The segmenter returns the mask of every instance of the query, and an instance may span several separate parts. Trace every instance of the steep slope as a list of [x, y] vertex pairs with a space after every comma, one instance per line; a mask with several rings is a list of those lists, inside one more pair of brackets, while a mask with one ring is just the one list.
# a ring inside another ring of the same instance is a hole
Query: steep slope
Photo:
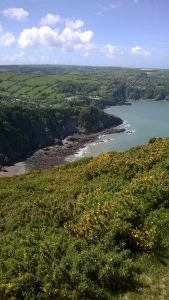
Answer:
[[12, 104], [8, 105], [0, 105], [0, 166], [12, 162], [31, 151], [47, 146], [55, 144], [56, 139], [62, 139], [71, 134], [82, 131], [88, 133], [93, 132], [97, 132], [105, 128], [121, 124], [122, 120], [116, 116], [111, 116], [96, 108], [91, 106], [76, 108], [70, 108], [64, 107], [56, 109], [38, 108], [27, 105], [21, 105]]
[[[87, 158], [61, 167], [43, 171], [37, 171], [18, 177], [0, 179], [0, 210], [1, 214], [0, 229], [0, 299], [116, 299], [122, 299], [123, 293], [140, 289], [140, 293], [144, 293], [145, 287], [147, 299], [152, 291], [151, 281], [146, 281], [147, 266], [157, 265], [156, 274], [168, 273], [167, 268], [168, 238], [169, 204], [169, 138], [162, 140], [152, 139], [149, 144], [131, 149], [123, 153], [112, 152], [104, 154], [95, 158]], [[132, 298], [132, 294], [128, 294], [131, 299], [141, 299], [142, 295]], [[159, 292], [154, 299], [161, 299]], [[165, 283], [167, 288], [167, 279]], [[165, 265], [160, 263], [161, 260]]]

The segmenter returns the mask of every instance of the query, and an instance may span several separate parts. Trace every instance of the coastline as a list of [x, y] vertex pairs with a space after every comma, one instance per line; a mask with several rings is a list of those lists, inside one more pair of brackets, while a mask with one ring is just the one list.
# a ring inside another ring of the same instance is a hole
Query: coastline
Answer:
[[32, 170], [43, 169], [47, 169], [47, 168], [67, 163], [66, 158], [72, 155], [77, 154], [75, 153], [86, 145], [86, 144], [97, 140], [100, 135], [118, 133], [123, 132], [126, 130], [123, 128], [110, 127], [110, 128], [105, 129], [96, 133], [88, 134], [75, 134], [64, 139], [60, 145], [47, 146], [47, 147], [40, 149], [34, 152], [31, 156], [27, 157], [24, 161], [18, 162], [13, 165], [9, 166], [5, 166], [1, 172], [0, 170], [0, 177], [7, 177], [25, 174], [26, 173]]
[[57, 145], [46, 147], [37, 151], [34, 152], [31, 156], [27, 158], [25, 162], [26, 168], [29, 171], [37, 169], [45, 169], [51, 167], [67, 163], [69, 162], [65, 159], [71, 155], [77, 154], [75, 153], [82, 148], [88, 143], [92, 142], [98, 139], [99, 136], [103, 134], [110, 134], [124, 132], [125, 130], [126, 129], [112, 127], [111, 128], [105, 129], [99, 132], [91, 134], [75, 134], [71, 136], [69, 136], [63, 140], [61, 145]]

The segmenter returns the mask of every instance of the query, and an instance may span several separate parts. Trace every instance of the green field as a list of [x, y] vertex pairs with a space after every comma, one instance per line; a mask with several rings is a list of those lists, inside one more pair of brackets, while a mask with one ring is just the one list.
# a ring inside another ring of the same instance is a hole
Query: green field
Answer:
[[75, 96], [77, 100], [85, 99], [84, 100], [94, 97], [109, 101], [113, 104], [119, 104], [119, 98], [124, 98], [124, 92], [122, 97], [117, 97], [116, 89], [118, 93], [122, 85], [125, 86], [125, 97], [128, 99], [133, 99], [137, 100], [142, 99], [150, 99], [161, 100], [169, 98], [169, 71], [163, 70], [148, 70], [134, 69], [89, 67], [63, 66], [40, 66], [38, 70], [36, 66], [6, 66], [0, 67], [0, 94], [1, 98], [8, 96], [9, 99], [13, 99], [18, 98], [25, 101], [34, 101], [37, 103], [45, 105], [56, 104], [64, 99], [66, 99]]

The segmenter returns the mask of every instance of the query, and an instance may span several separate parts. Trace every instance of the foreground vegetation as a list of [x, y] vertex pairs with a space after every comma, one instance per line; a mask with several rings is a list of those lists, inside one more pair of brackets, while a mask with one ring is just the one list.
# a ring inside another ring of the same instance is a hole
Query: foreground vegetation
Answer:
[[0, 178], [0, 299], [58, 299], [62, 300], [76, 299], [169, 299], [168, 278], [169, 204], [169, 138], [163, 139], [151, 139], [148, 145], [135, 147], [123, 153], [110, 152], [94, 158], [87, 158], [76, 162], [52, 169], [33, 172], [20, 177]]

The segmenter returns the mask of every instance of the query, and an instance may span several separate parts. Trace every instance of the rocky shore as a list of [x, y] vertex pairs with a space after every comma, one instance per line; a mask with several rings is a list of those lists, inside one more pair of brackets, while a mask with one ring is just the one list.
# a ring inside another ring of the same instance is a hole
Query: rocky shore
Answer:
[[26, 169], [30, 170], [37, 169], [42, 169], [47, 168], [53, 166], [60, 165], [64, 163], [66, 163], [66, 157], [74, 154], [87, 143], [89, 143], [96, 140], [100, 135], [105, 134], [119, 133], [125, 131], [125, 129], [111, 127], [100, 132], [91, 134], [74, 134], [73, 136], [69, 136], [63, 140], [57, 143], [59, 144], [41, 149], [35, 152], [29, 157], [25, 160]]
[[55, 145], [43, 148], [36, 151], [30, 155], [23, 161], [15, 164], [11, 166], [5, 167], [3, 169], [0, 173], [0, 177], [6, 176], [5, 177], [9, 176], [20, 175], [32, 170], [39, 169], [46, 169], [46, 168], [66, 163], [66, 157], [73, 155], [81, 148], [83, 148], [85, 144], [95, 141], [101, 135], [107, 134], [118, 133], [125, 131], [125, 129], [111, 127], [100, 132], [91, 134], [76, 134], [69, 136], [63, 140], [57, 140]]

